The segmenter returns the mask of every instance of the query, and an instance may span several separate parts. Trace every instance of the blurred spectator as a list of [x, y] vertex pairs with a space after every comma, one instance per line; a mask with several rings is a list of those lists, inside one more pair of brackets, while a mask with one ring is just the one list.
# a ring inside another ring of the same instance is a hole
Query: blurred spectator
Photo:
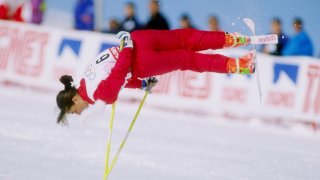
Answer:
[[157, 0], [150, 0], [149, 8], [151, 15], [145, 27], [147, 29], [154, 29], [167, 30], [169, 29], [169, 25], [167, 21], [164, 17], [160, 12], [160, 2]]
[[192, 25], [190, 17], [186, 14], [183, 14], [180, 19], [180, 28], [185, 29], [190, 28], [197, 29]]
[[301, 55], [312, 56], [313, 54], [313, 46], [311, 41], [307, 34], [303, 29], [303, 23], [301, 19], [297, 18], [295, 18], [293, 22], [294, 31], [297, 33], [292, 37], [284, 48], [282, 54], [285, 55]]
[[109, 25], [109, 29], [107, 30], [102, 31], [103, 33], [107, 33], [116, 34], [120, 31], [123, 30], [118, 20], [114, 18], [112, 18], [111, 20], [110, 18]]
[[7, 1], [8, 0], [0, 0], [0, 19], [9, 19], [9, 15], [10, 7]]
[[14, 21], [23, 22], [27, 22], [36, 24], [40, 24], [42, 21], [43, 16], [45, 9], [45, 0], [10, 0], [12, 1], [4, 0], [0, 0], [0, 19], [10, 19]]
[[131, 32], [140, 28], [140, 26], [137, 20], [135, 13], [135, 7], [134, 3], [130, 2], [128, 2], [125, 7], [125, 18], [121, 25], [124, 31]]
[[43, 16], [46, 8], [45, 1], [46, 0], [31, 0], [32, 10], [32, 12], [31, 23], [36, 24], [41, 24], [43, 20]]
[[217, 16], [213, 16], [213, 15], [209, 17], [208, 22], [209, 31], [222, 31], [220, 28], [219, 24], [219, 20]]
[[93, 0], [78, 0], [76, 5], [74, 13], [75, 19], [75, 29], [82, 30], [94, 30], [94, 5]]
[[25, 1], [19, 0], [21, 1], [17, 1], [11, 2], [12, 6], [11, 5], [13, 12], [12, 10], [11, 20], [19, 22], [29, 22], [31, 18], [31, 3], [27, 1]]
[[282, 24], [280, 19], [279, 18], [275, 18], [272, 20], [271, 27], [271, 34], [277, 34], [278, 36], [278, 44], [263, 45], [262, 48], [262, 52], [273, 55], [282, 55], [282, 50], [284, 46], [285, 46], [288, 41], [288, 39], [286, 35], [282, 32]]

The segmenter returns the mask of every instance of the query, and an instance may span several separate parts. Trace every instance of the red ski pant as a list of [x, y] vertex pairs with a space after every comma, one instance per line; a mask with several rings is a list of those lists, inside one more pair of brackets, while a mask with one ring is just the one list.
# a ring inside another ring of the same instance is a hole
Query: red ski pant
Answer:
[[137, 77], [144, 78], [163, 74], [177, 70], [189, 70], [197, 72], [210, 72], [227, 73], [227, 69], [226, 66], [228, 57], [217, 54], [202, 54], [197, 51], [212, 49], [217, 49], [222, 48], [225, 42], [225, 32], [212, 32], [189, 29], [179, 29], [177, 30], [141, 30], [135, 31], [131, 34], [134, 45], [133, 51], [132, 74]]

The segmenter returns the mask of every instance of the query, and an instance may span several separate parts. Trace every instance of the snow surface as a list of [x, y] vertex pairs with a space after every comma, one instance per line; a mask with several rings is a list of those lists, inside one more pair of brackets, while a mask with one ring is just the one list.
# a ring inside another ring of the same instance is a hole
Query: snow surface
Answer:
[[[208, 180], [320, 180], [320, 134], [298, 127], [288, 129], [263, 125], [259, 123], [248, 123], [233, 121], [227, 121], [221, 118], [199, 116], [187, 114], [169, 113], [145, 107], [142, 111], [135, 127], [109, 179], [110, 180], [193, 180], [197, 179]], [[87, 180], [102, 179], [104, 170], [106, 142], [108, 133], [107, 129], [109, 114], [105, 112], [93, 120], [81, 121], [72, 116], [68, 127], [62, 127], [55, 124], [55, 120], [57, 113], [55, 102], [55, 94], [34, 92], [26, 89], [0, 87], [0, 180]], [[132, 105], [124, 103], [118, 103], [117, 108], [112, 152], [118, 146], [134, 114], [137, 104]]]

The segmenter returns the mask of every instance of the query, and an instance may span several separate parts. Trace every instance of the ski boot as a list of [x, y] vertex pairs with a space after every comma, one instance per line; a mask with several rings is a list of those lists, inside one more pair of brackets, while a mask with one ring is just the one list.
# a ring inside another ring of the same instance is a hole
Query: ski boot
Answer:
[[249, 74], [253, 74], [255, 71], [255, 64], [254, 60], [256, 51], [254, 49], [247, 54], [239, 58], [229, 58], [227, 62], [227, 69], [228, 73], [233, 73], [245, 75]]
[[236, 32], [232, 33], [230, 33], [226, 32], [225, 35], [225, 41], [224, 48], [229, 47], [236, 47], [244, 45], [248, 45], [251, 41], [250, 37], [242, 35], [241, 34]]

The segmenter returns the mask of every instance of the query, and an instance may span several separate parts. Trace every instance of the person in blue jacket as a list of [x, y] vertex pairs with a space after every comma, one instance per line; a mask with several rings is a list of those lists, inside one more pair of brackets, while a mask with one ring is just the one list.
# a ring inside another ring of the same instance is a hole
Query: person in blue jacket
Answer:
[[82, 30], [94, 30], [94, 5], [93, 0], [78, 0], [74, 11], [75, 19], [75, 29]]
[[285, 56], [295, 56], [299, 55], [304, 56], [302, 55], [308, 56], [312, 56], [313, 54], [313, 46], [311, 41], [309, 37], [305, 31], [303, 29], [303, 23], [301, 19], [299, 18], [295, 18], [293, 24], [296, 34], [292, 37], [284, 48], [282, 54]]

